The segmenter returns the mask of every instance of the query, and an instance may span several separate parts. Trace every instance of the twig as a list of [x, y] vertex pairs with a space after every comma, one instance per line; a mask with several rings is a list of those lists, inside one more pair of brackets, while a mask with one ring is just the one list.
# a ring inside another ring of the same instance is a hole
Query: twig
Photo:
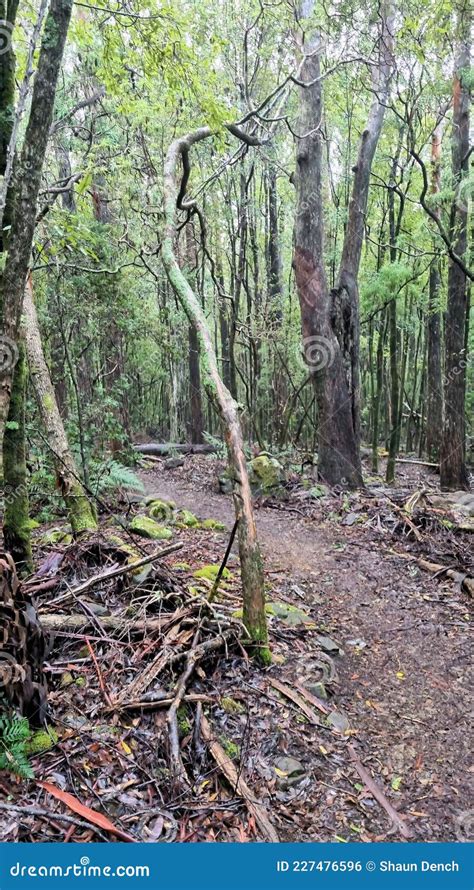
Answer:
[[455, 581], [460, 587], [465, 589], [468, 594], [474, 597], [474, 578], [470, 577], [467, 573], [457, 571], [457, 570], [417, 557], [390, 549], [382, 548], [391, 555], [398, 557], [417, 564], [423, 569], [433, 574], [444, 574], [451, 579]]
[[[119, 706], [115, 705], [110, 709], [110, 713], [116, 713], [119, 711], [138, 710], [149, 711], [162, 708], [167, 708], [173, 703], [173, 698], [168, 696], [163, 698], [153, 698], [120, 703]], [[215, 700], [208, 695], [195, 693], [190, 693], [183, 696], [182, 702], [195, 703], [211, 703]], [[109, 714], [109, 711], [104, 712]]]
[[320, 720], [318, 716], [296, 692], [290, 687], [285, 685], [275, 678], [269, 677], [268, 679], [271, 685], [295, 704], [308, 718], [313, 725], [320, 725]]
[[363, 765], [351, 744], [348, 749], [355, 768], [366, 786], [376, 800], [389, 816], [393, 823], [398, 829], [405, 839], [410, 839], [413, 835], [410, 829], [397, 811], [388, 800], [383, 792], [378, 786]]
[[206, 717], [201, 715], [201, 730], [203, 738], [208, 744], [211, 755], [234, 791], [240, 795], [244, 800], [248, 810], [255, 820], [266, 840], [273, 843], [279, 843], [279, 837], [274, 827], [270, 821], [266, 811], [261, 802], [256, 799], [246, 782], [238, 773], [234, 765], [221, 746], [215, 739], [210, 724]]
[[[10, 804], [0, 803], [0, 810], [9, 811], [13, 810], [19, 814], [30, 815], [41, 817], [46, 819], [66, 822], [78, 827], [92, 831], [103, 841], [107, 841], [107, 839], [98, 828], [91, 823], [80, 820], [72, 816], [60, 813], [52, 812], [36, 806]], [[19, 815], [20, 820], [22, 815]]]
[[387, 497], [388, 502], [395, 511], [401, 516], [403, 520], [409, 527], [413, 533], [415, 537], [418, 542], [422, 542], [423, 538], [419, 531], [416, 527], [403, 508], [399, 507], [397, 504]]
[[177, 718], [177, 713], [186, 691], [187, 683], [195, 668], [196, 662], [198, 659], [196, 655], [200, 632], [199, 626], [194, 635], [192, 647], [187, 656], [186, 661], [186, 665], [177, 683], [175, 694], [170, 707], [167, 717], [167, 721], [170, 744], [170, 757], [171, 761], [173, 778], [177, 781], [186, 785], [190, 785], [181, 756], [179, 740], [179, 732]]
[[108, 692], [107, 691], [101, 670], [89, 639], [86, 637], [86, 643], [88, 650], [90, 654], [95, 667], [99, 682], [100, 688], [101, 690], [107, 705], [111, 708], [113, 706], [112, 701]]
[[80, 595], [88, 590], [97, 584], [115, 577], [131, 572], [140, 567], [157, 560], [171, 553], [182, 549], [183, 545], [178, 542], [132, 563], [127, 564], [92, 577], [77, 587], [68, 591], [67, 593], [55, 600], [54, 604], [56, 605], [72, 597]]
[[217, 594], [219, 584], [227, 563], [235, 537], [239, 523], [239, 519], [237, 519], [234, 524], [229, 540], [224, 557], [220, 566], [215, 580], [208, 597], [208, 602], [212, 604]]

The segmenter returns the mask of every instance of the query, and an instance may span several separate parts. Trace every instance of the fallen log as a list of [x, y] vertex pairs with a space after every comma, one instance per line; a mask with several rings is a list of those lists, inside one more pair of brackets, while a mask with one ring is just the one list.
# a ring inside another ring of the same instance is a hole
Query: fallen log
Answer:
[[460, 589], [464, 589], [469, 595], [474, 596], [474, 578], [467, 573], [439, 564], [429, 561], [425, 559], [407, 554], [401, 553], [395, 550], [388, 549], [385, 551], [392, 555], [416, 563], [421, 568], [426, 571], [436, 575], [440, 575], [444, 574], [456, 583]]
[[[145, 634], [163, 631], [169, 624], [169, 618], [154, 618], [137, 620], [113, 615], [100, 615], [100, 623], [104, 628], [115, 632], [140, 633]], [[43, 629], [50, 631], [75, 630], [94, 627], [93, 618], [85, 614], [44, 613], [40, 612], [40, 618]]]
[[210, 752], [217, 765], [229, 783], [233, 791], [241, 796], [267, 842], [278, 843], [279, 837], [267, 814], [266, 810], [261, 802], [257, 800], [254, 794], [237, 770], [234, 764], [216, 739], [209, 722], [206, 717], [202, 714], [200, 727], [204, 741], [208, 744]]
[[132, 447], [141, 454], [149, 455], [166, 456], [176, 453], [181, 454], [206, 454], [215, 453], [216, 447], [210, 444], [201, 444], [155, 443], [147, 443], [145, 444], [136, 444]]

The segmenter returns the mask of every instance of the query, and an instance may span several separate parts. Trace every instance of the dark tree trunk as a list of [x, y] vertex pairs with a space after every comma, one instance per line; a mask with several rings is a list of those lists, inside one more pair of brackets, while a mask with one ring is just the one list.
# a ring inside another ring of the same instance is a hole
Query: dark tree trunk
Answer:
[[[14, 199], [7, 257], [1, 280], [0, 299], [2, 314], [2, 334], [15, 343], [18, 339], [24, 290], [29, 264], [36, 218], [36, 207], [44, 160], [52, 119], [56, 87], [72, 9], [72, 0], [52, 0], [45, 25], [31, 101], [31, 108], [14, 185]], [[3, 443], [4, 429], [8, 416], [13, 366], [3, 374], [0, 387], [0, 444]]]
[[[428, 310], [426, 322], [427, 354], [427, 374], [426, 413], [426, 450], [429, 461], [439, 460], [441, 437], [443, 421], [442, 351], [441, 346], [441, 317], [439, 293], [441, 283], [439, 254], [435, 254], [430, 265]], [[431, 194], [436, 195], [440, 189], [441, 128], [437, 127], [433, 134], [431, 144]]]
[[363, 243], [372, 164], [382, 128], [388, 98], [393, 61], [393, 11], [389, 3], [383, 2], [381, 10], [381, 30], [378, 49], [378, 63], [374, 71], [373, 80], [374, 96], [365, 128], [361, 136], [357, 161], [354, 169], [354, 175], [337, 285], [332, 291], [333, 305], [339, 341], [347, 374], [356, 447], [360, 447], [360, 345], [358, 277]]
[[[464, 269], [450, 258], [448, 272], [448, 300], [445, 331], [445, 412], [440, 464], [441, 488], [451, 490], [469, 488], [469, 482], [465, 459], [465, 397], [467, 360], [465, 335], [466, 325], [466, 309], [468, 296], [467, 279]], [[469, 110], [470, 96], [469, 83], [470, 53], [470, 21], [468, 3], [462, 3], [458, 13], [458, 43], [453, 85], [452, 170], [452, 177], [456, 193], [451, 212], [450, 235], [456, 254], [463, 259], [467, 253], [467, 206], [462, 194], [462, 182], [468, 176], [469, 154]]]
[[297, 140], [297, 200], [293, 262], [300, 305], [304, 355], [311, 374], [318, 407], [318, 436], [319, 444], [318, 469], [320, 477], [330, 484], [356, 487], [362, 484], [362, 479], [359, 450], [355, 434], [351, 402], [343, 356], [337, 334], [332, 304], [325, 272], [323, 257], [324, 228], [322, 194], [322, 147], [321, 142], [322, 92], [318, 50], [319, 36], [306, 33], [301, 48], [306, 57], [301, 69], [300, 79], [312, 86], [300, 87], [300, 105], [299, 136]]

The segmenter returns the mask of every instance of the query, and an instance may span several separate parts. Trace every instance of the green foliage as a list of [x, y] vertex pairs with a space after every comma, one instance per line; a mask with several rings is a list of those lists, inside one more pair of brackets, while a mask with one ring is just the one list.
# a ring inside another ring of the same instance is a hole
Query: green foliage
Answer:
[[90, 469], [91, 475], [91, 488], [93, 492], [99, 495], [111, 494], [120, 491], [133, 491], [142, 493], [145, 490], [143, 484], [136, 474], [129, 468], [117, 461], [113, 460], [93, 462]]
[[28, 720], [23, 717], [3, 715], [0, 718], [0, 770], [6, 770], [24, 779], [33, 778], [34, 773], [28, 760], [27, 747], [31, 734]]

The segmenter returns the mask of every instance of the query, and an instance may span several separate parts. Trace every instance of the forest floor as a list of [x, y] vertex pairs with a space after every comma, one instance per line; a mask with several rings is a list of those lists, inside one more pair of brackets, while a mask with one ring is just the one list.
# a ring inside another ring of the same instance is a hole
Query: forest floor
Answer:
[[[429, 528], [421, 544], [399, 530], [389, 502], [377, 506], [378, 520], [367, 520], [367, 499], [358, 493], [341, 507], [341, 499], [328, 498], [308, 510], [308, 502], [292, 496], [288, 502], [262, 501], [257, 507], [257, 525], [265, 559], [268, 600], [282, 599], [309, 613], [317, 628], [287, 632], [284, 646], [278, 645], [284, 634], [277, 618], [270, 621], [274, 650], [281, 655], [287, 682], [302, 677], [307, 685], [320, 679], [317, 663], [318, 633], [335, 638], [343, 653], [335, 658], [338, 677], [328, 684], [332, 702], [347, 719], [346, 741], [357, 740], [358, 754], [384, 788], [395, 807], [406, 816], [415, 840], [445, 841], [471, 834], [474, 820], [473, 767], [470, 729], [473, 713], [472, 633], [469, 618], [473, 601], [451, 581], [431, 576], [414, 562], [395, 556], [393, 550], [431, 557], [439, 545], [446, 565], [460, 552], [472, 558], [472, 534], [460, 535], [453, 548], [453, 534], [447, 531], [444, 542], [433, 544]], [[274, 722], [264, 743], [267, 757], [288, 754], [303, 764], [306, 777], [282, 794], [287, 820], [283, 840], [330, 840], [342, 835], [346, 840], [385, 838], [400, 839], [397, 830], [373, 801], [357, 800], [357, 780], [348, 758], [344, 761], [340, 750], [331, 757], [331, 744], [324, 732], [316, 740], [296, 723], [287, 734]], [[190, 456], [180, 468], [142, 472], [147, 492], [173, 501], [201, 517], [214, 517], [232, 528], [233, 512], [231, 498], [217, 493], [218, 464], [214, 459]], [[418, 466], [403, 465], [398, 476], [398, 489], [408, 494], [422, 487], [437, 490], [437, 477]], [[257, 717], [246, 731], [258, 735], [261, 725]], [[224, 549], [224, 539], [214, 554], [217, 561]]]
[[[219, 494], [218, 477], [225, 465], [214, 457], [187, 456], [176, 469], [163, 460], [139, 472], [147, 497], [125, 498], [103, 517], [100, 533], [82, 542], [46, 543], [44, 529], [37, 529], [38, 569], [26, 585], [36, 596], [43, 625], [57, 619], [47, 661], [49, 718], [59, 737], [53, 748], [33, 758], [34, 778], [25, 782], [0, 773], [0, 838], [4, 840], [114, 840], [117, 836], [150, 841], [244, 841], [278, 839], [286, 841], [472, 840], [474, 821], [472, 746], [472, 600], [462, 576], [473, 576], [472, 532], [460, 529], [457, 517], [417, 501], [407, 510], [406, 501], [416, 490], [437, 494], [437, 477], [416, 466], [402, 465], [396, 488], [386, 489], [381, 480], [368, 477], [367, 490], [350, 494], [326, 491], [319, 497], [308, 496], [312, 473], [292, 473], [285, 498], [256, 499], [257, 524], [264, 554], [272, 665], [263, 670], [250, 660], [235, 635], [196, 664], [178, 713], [178, 753], [188, 777], [179, 786], [172, 781], [170, 703], [187, 671], [178, 666], [195, 645], [198, 631], [205, 646], [237, 621], [241, 597], [237, 550], [234, 544], [213, 613], [206, 606], [210, 581], [195, 574], [205, 566], [221, 564], [233, 524], [232, 498]], [[167, 541], [147, 541], [130, 532], [132, 516], [146, 512], [149, 497], [175, 501], [176, 509], [167, 525], [173, 544], [182, 548], [141, 574], [120, 576], [117, 561], [137, 558], [117, 548], [117, 530], [139, 556], [169, 546]], [[180, 508], [224, 524], [219, 530], [185, 526], [178, 520]], [[420, 568], [420, 557], [458, 570], [455, 579]], [[120, 633], [111, 629], [113, 620], [125, 622]], [[149, 675], [156, 664], [162, 673]]]

